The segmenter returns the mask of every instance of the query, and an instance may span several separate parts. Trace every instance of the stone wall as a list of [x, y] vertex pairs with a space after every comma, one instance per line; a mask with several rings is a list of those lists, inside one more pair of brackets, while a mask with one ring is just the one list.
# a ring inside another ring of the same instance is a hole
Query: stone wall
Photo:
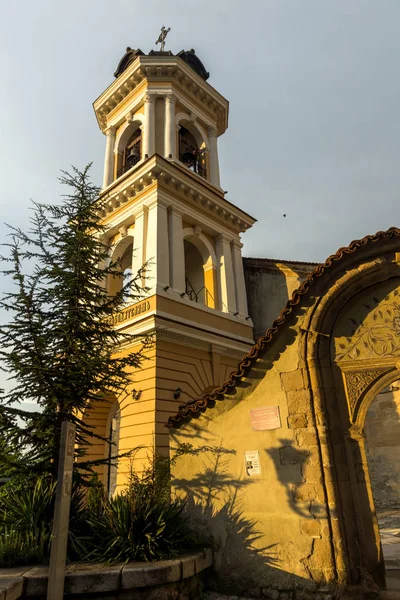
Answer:
[[364, 427], [369, 468], [373, 494], [377, 511], [400, 509], [400, 380], [389, 386], [374, 399], [369, 408]]
[[[64, 596], [70, 600], [96, 600], [103, 597], [109, 600], [127, 600], [133, 597], [137, 600], [199, 600], [202, 596], [206, 571], [212, 564], [212, 549], [205, 549], [185, 554], [176, 559], [159, 561], [152, 563], [143, 563], [139, 562], [113, 565], [78, 563], [67, 566], [65, 581]], [[0, 600], [16, 600], [20, 599], [45, 600], [48, 582], [48, 567], [39, 566], [5, 569], [0, 569]]]

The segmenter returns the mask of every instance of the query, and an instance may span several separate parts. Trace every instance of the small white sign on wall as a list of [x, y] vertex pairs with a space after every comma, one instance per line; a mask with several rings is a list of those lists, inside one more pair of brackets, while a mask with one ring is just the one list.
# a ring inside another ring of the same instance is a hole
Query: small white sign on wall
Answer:
[[246, 472], [248, 476], [260, 475], [261, 473], [259, 451], [245, 451], [245, 460]]

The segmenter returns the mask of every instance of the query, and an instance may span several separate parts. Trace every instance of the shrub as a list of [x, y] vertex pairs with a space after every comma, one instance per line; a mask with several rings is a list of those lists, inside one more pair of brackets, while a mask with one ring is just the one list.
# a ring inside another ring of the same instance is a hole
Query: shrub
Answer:
[[[194, 546], [186, 521], [182, 514], [184, 503], [177, 499], [171, 500], [170, 489], [169, 458], [156, 455], [147, 468], [139, 475], [132, 469], [127, 488], [114, 498], [108, 499], [97, 477], [93, 477], [88, 489], [74, 484], [71, 501], [69, 538], [68, 543], [68, 560], [105, 561], [111, 562], [137, 560], [151, 561], [175, 556], [180, 552]], [[49, 559], [56, 484], [50, 477], [41, 477], [33, 481], [11, 481], [0, 489], [0, 567], [47, 563]]]
[[34, 485], [29, 482], [25, 485], [19, 482], [11, 482], [2, 487], [0, 493], [0, 566], [5, 567], [41, 562], [45, 562], [49, 555], [51, 535], [51, 517], [54, 506], [55, 484], [47, 479], [39, 478]]
[[95, 510], [88, 515], [88, 523], [92, 533], [89, 537], [87, 560], [105, 560], [111, 562], [137, 560], [151, 561], [174, 556], [193, 545], [186, 521], [182, 514], [185, 504], [179, 499], [171, 500], [170, 487], [169, 458], [162, 455], [155, 455], [154, 459], [149, 459], [149, 465], [140, 475], [131, 469], [129, 484], [123, 492], [109, 500], [103, 499]]
[[[40, 563], [47, 563], [49, 559], [55, 498], [56, 484], [50, 477], [40, 477], [35, 480], [12, 480], [0, 489], [0, 567], [4, 567]], [[70, 527], [68, 545], [68, 555], [71, 560], [78, 559], [82, 552], [82, 544], [80, 538], [84, 536], [86, 526], [86, 510], [84, 500], [84, 490], [75, 484], [72, 492], [70, 516]]]

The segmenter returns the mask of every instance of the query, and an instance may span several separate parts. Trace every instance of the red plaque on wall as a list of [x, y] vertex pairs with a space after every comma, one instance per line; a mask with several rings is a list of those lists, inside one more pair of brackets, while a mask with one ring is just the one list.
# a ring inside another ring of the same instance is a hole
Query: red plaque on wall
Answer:
[[280, 428], [281, 424], [279, 408], [278, 406], [270, 406], [268, 407], [262, 407], [250, 410], [250, 413], [252, 429], [255, 430], [271, 430]]

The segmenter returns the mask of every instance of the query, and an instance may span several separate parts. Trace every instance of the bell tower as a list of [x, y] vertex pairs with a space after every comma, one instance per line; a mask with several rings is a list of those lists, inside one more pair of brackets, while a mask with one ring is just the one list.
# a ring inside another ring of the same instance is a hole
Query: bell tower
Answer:
[[[168, 433], [164, 425], [180, 404], [223, 382], [253, 342], [252, 323], [248, 315], [240, 237], [256, 220], [225, 199], [220, 185], [218, 139], [228, 127], [228, 101], [207, 82], [209, 74], [193, 50], [179, 52], [153, 51], [146, 55], [140, 50], [127, 49], [115, 72], [115, 80], [94, 103], [94, 110], [101, 130], [106, 137], [103, 189], [101, 195], [105, 207], [102, 216], [111, 256], [123, 256], [122, 270], [135, 273], [147, 262], [148, 268], [142, 281], [147, 293], [139, 303], [129, 304], [114, 317], [114, 326], [127, 332], [151, 334], [154, 341], [142, 366], [134, 373], [131, 393], [128, 398], [114, 400], [109, 412], [101, 417], [94, 410], [86, 417], [106, 432], [118, 414], [118, 434], [113, 430], [113, 440], [117, 439], [120, 453], [142, 445], [168, 452]], [[129, 462], [122, 460], [118, 466], [117, 485], [123, 485]], [[107, 287], [114, 294], [121, 282], [109, 281]], [[103, 473], [104, 481], [115, 480], [115, 474]], [[140, 450], [134, 458], [142, 461], [146, 453]], [[97, 448], [96, 452], [103, 457], [108, 448]]]

